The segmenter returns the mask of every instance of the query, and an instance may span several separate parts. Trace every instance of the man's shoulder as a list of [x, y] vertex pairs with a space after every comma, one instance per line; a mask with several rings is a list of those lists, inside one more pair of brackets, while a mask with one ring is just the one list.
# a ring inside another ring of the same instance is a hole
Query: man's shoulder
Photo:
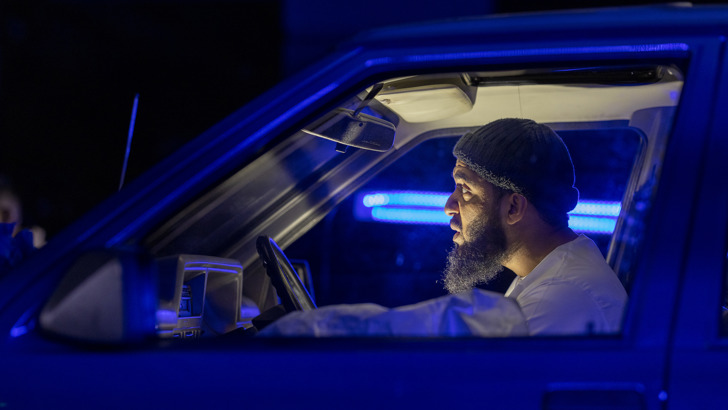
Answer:
[[597, 245], [589, 238], [583, 235], [579, 235], [578, 237], [558, 249], [561, 253], [558, 258], [560, 264], [556, 264], [556, 271], [564, 275], [575, 275], [579, 277], [593, 277], [606, 276], [616, 278], [616, 274], [607, 263]]
[[588, 237], [581, 235], [575, 239], [559, 247], [550, 255], [547, 263], [541, 266], [543, 270], [533, 277], [532, 283], [528, 286], [532, 292], [539, 288], [542, 292], [546, 287], [552, 292], [560, 293], [562, 291], [567, 293], [579, 291], [595, 296], [601, 294], [612, 294], [620, 297], [627, 296], [617, 276], [605, 260], [596, 244]]

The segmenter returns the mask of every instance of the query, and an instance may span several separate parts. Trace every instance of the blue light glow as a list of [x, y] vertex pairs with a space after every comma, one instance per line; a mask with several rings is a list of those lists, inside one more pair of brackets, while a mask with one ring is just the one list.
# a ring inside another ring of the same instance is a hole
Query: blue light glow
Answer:
[[28, 326], [16, 326], [11, 329], [10, 334], [11, 337], [18, 337], [23, 335], [27, 333], [29, 330]]
[[616, 225], [616, 218], [601, 217], [574, 215], [570, 215], [569, 220], [569, 227], [575, 231], [588, 233], [609, 234], [613, 232]]
[[574, 210], [568, 213], [571, 215], [588, 215], [599, 216], [618, 217], [621, 210], [621, 203], [610, 201], [602, 201], [580, 200]]
[[458, 60], [485, 59], [515, 57], [525, 57], [559, 55], [600, 54], [625, 53], [629, 54], [636, 53], [677, 53], [681, 55], [690, 49], [686, 43], [664, 43], [658, 44], [624, 45], [551, 48], [496, 50], [427, 54], [384, 57], [369, 59], [364, 63], [368, 67], [404, 62], [410, 63]]
[[35, 311], [35, 309], [30, 309], [22, 315], [11, 329], [10, 332], [10, 336], [14, 338], [20, 337], [25, 334], [34, 329], [35, 325], [35, 320], [32, 318]]
[[[438, 192], [408, 191], [381, 191], [379, 192], [366, 192], [358, 195], [355, 208], [355, 216], [358, 220], [390, 223], [413, 224], [449, 225], [450, 217], [443, 212], [445, 204], [450, 194]], [[574, 210], [570, 212], [569, 227], [578, 232], [605, 234], [610, 234], [614, 231], [621, 208], [620, 202], [612, 201], [580, 200]]]
[[386, 206], [384, 205], [401, 206], [435, 207], [444, 208], [446, 202], [449, 194], [436, 192], [402, 191], [390, 191], [386, 192], [367, 194], [363, 195], [362, 203], [365, 207]]
[[450, 217], [444, 213], [442, 209], [423, 209], [401, 208], [375, 207], [371, 211], [371, 218], [375, 221], [395, 223], [422, 224], [428, 224], [449, 225]]
[[238, 274], [240, 273], [240, 271], [220, 268], [210, 267], [188, 267], [186, 266], [184, 270], [187, 271], [197, 272], [198, 271], [219, 272]]

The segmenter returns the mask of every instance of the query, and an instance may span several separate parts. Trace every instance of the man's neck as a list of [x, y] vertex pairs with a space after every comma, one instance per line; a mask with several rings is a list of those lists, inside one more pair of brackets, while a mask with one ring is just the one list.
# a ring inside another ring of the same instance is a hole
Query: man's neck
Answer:
[[522, 240], [515, 241], [515, 248], [511, 256], [504, 266], [511, 270], [520, 277], [525, 277], [547, 256], [556, 248], [577, 238], [577, 234], [567, 227], [555, 229], [549, 226], [544, 229], [536, 231], [531, 231], [529, 235], [524, 236]]

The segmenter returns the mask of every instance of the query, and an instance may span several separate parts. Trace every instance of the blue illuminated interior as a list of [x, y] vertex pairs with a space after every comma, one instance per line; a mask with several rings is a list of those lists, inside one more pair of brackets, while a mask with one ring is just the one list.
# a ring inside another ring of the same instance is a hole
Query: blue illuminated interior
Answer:
[[[449, 225], [450, 217], [444, 213], [444, 207], [450, 193], [413, 191], [372, 191], [359, 194], [355, 203], [354, 212], [356, 220], [389, 223], [439, 225]], [[574, 231], [586, 233], [607, 234], [613, 234], [621, 208], [620, 202], [584, 199], [580, 201], [573, 211], [569, 212], [569, 225]]]
[[[450, 138], [435, 138], [424, 141], [371, 178], [358, 192], [340, 203], [334, 211], [286, 250], [290, 257], [308, 260], [313, 271], [318, 273], [314, 278], [317, 303], [324, 305], [343, 303], [377, 303], [384, 306], [395, 307], [441, 296], [446, 293], [439, 282], [447, 260], [447, 254], [453, 245], [448, 216], [444, 212], [445, 203], [453, 187], [452, 170], [455, 161], [452, 153], [458, 134]], [[644, 138], [637, 130], [628, 127], [628, 123], [616, 121], [607, 123], [604, 128], [565, 130], [558, 132], [571, 152], [575, 173], [574, 185], [579, 189], [581, 201], [570, 214], [570, 227], [588, 236], [599, 248], [603, 255], [607, 254], [621, 208], [618, 200], [624, 196], [634, 163]], [[485, 289], [503, 293], [510, 285], [514, 277], [512, 272], [503, 270]]]

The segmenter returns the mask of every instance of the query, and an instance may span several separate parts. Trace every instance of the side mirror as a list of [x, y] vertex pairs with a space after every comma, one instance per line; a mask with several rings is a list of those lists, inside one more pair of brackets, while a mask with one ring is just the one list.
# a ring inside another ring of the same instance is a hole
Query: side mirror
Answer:
[[40, 313], [39, 322], [44, 332], [65, 338], [87, 342], [106, 343], [137, 342], [155, 336], [155, 316], [157, 305], [157, 275], [155, 262], [148, 255], [125, 251], [102, 250], [83, 254], [69, 269], [59, 285]]
[[343, 108], [337, 108], [302, 130], [308, 134], [334, 141], [340, 144], [373, 151], [384, 152], [390, 149], [393, 145], [395, 134], [395, 125], [387, 121], [367, 114]]

